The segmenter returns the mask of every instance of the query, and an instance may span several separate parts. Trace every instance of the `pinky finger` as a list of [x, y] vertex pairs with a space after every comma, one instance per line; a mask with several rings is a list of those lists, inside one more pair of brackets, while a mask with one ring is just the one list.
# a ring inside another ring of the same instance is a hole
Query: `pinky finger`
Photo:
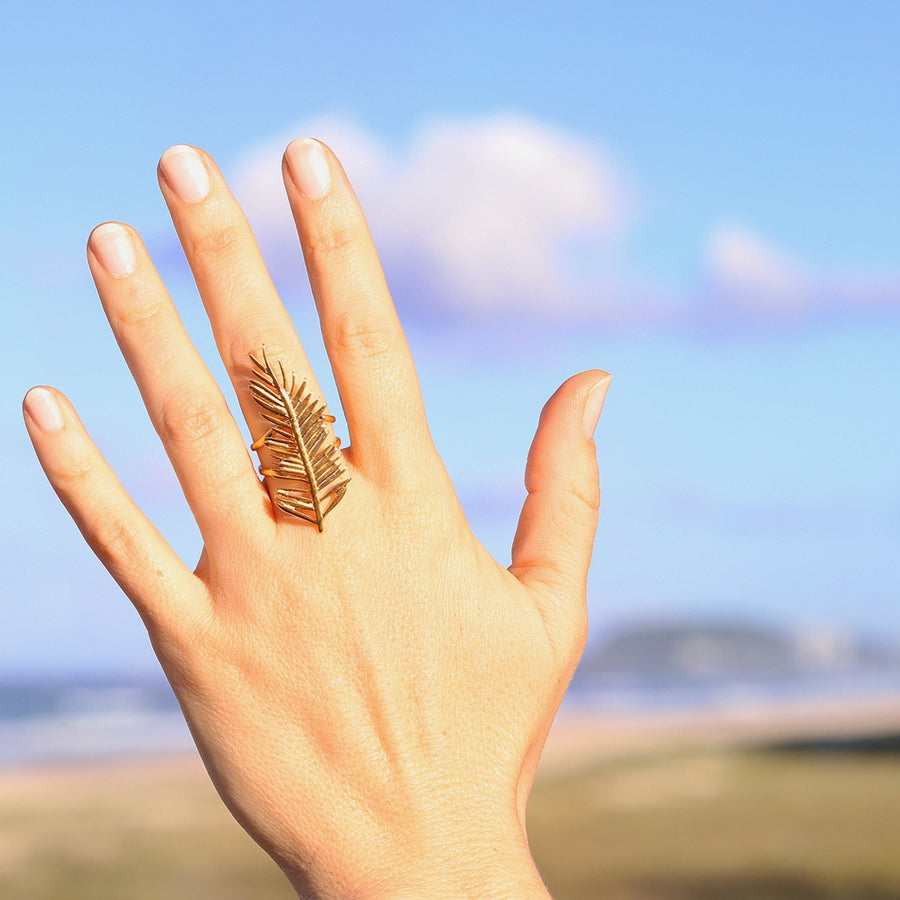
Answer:
[[52, 486], [93, 551], [134, 604], [148, 627], [197, 616], [201, 593], [200, 583], [135, 504], [89, 436], [69, 401], [54, 389], [37, 387], [28, 391], [23, 404], [25, 423], [41, 465]]

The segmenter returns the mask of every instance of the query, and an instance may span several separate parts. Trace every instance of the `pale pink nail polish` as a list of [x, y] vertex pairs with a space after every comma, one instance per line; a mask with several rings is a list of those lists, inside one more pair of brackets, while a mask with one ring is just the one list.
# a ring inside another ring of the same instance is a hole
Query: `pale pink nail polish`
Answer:
[[197, 202], [204, 199], [209, 194], [210, 184], [209, 175], [203, 160], [195, 149], [186, 145], [176, 145], [165, 151], [160, 160], [160, 168], [167, 184], [180, 199], [186, 202]]
[[127, 277], [135, 271], [136, 265], [136, 254], [130, 234], [124, 227], [116, 223], [107, 223], [97, 227], [92, 234], [90, 240], [91, 249], [102, 266], [109, 275], [118, 278]]
[[24, 401], [24, 407], [30, 419], [45, 433], [52, 433], [61, 430], [64, 424], [62, 411], [52, 392], [44, 388], [34, 387], [26, 395]]
[[319, 199], [327, 193], [331, 185], [331, 173], [329, 163], [324, 148], [320, 142], [309, 138], [294, 140], [288, 147], [285, 155], [291, 179], [299, 191], [310, 199]]
[[586, 439], [592, 439], [600, 417], [611, 380], [611, 376], [607, 374], [594, 384], [587, 395], [584, 406], [584, 431]]

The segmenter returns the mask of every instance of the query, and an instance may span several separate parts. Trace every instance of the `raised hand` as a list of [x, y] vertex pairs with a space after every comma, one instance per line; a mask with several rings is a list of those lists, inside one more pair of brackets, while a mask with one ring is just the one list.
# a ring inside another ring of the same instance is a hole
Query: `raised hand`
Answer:
[[[284, 158], [285, 182], [352, 444], [334, 456], [349, 477], [343, 496], [318, 527], [273, 503], [278, 489], [310, 491], [300, 472], [296, 483], [274, 477], [279, 447], [260, 442], [277, 427], [251, 395], [252, 355], [277, 363], [318, 401], [322, 395], [297, 335], [266, 271], [248, 224], [211, 158], [193, 147], [171, 147], [159, 162], [160, 184], [213, 328], [215, 339], [268, 475], [261, 480], [222, 393], [189, 339], [136, 231], [108, 222], [92, 233], [87, 253], [101, 301], [202, 534], [205, 550], [192, 573], [133, 503], [60, 392], [36, 387], [25, 397], [25, 419], [42, 466], [85, 538], [140, 612], [212, 778], [232, 813], [281, 866], [303, 898], [546, 897], [526, 846], [525, 806], [543, 743], [583, 647], [586, 627], [585, 585], [600, 497], [593, 435], [610, 377], [598, 370], [568, 380], [544, 407], [525, 474], [527, 493], [508, 570], [495, 562], [472, 535], [430, 436], [414, 368], [364, 218], [338, 161], [321, 143], [306, 139], [291, 143]], [[321, 448], [334, 441], [326, 418]]]

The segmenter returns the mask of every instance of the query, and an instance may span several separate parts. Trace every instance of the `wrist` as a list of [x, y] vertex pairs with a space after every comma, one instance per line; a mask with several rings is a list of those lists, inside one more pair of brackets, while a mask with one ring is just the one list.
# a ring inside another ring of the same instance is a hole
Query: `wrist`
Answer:
[[[431, 900], [550, 900], [550, 896], [523, 839], [508, 842], [474, 841], [467, 847], [454, 849], [449, 842], [432, 847], [432, 852], [384, 853], [376, 866], [363, 875], [357, 867], [340, 867], [340, 871], [333, 869], [326, 879], [314, 878], [314, 889], [308, 876], [295, 877], [287, 873], [301, 900]], [[404, 849], [417, 843], [413, 838]]]
[[449, 872], [426, 866], [416, 873], [405, 875], [402, 880], [390, 886], [356, 895], [352, 900], [550, 900], [550, 896], [530, 856], [526, 854], [519, 864], [497, 866], [490, 869], [479, 867], [462, 866]]

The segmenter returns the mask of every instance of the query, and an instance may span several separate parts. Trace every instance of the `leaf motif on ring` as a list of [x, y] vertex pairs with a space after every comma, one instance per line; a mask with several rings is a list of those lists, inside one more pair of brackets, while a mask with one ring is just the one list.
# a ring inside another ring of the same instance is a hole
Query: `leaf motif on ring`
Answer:
[[261, 474], [268, 478], [283, 480], [288, 484], [272, 491], [273, 501], [283, 512], [314, 524], [322, 531], [325, 516], [343, 499], [349, 479], [337, 441], [332, 436], [326, 424], [336, 421], [328, 412], [324, 402], [316, 399], [308, 392], [305, 379], [298, 387], [294, 372], [288, 376], [281, 360], [270, 363], [263, 347], [260, 358], [250, 354], [253, 367], [249, 387], [251, 395], [272, 428], [252, 444], [251, 449], [258, 450], [265, 445], [275, 462], [271, 468], [260, 467]]

